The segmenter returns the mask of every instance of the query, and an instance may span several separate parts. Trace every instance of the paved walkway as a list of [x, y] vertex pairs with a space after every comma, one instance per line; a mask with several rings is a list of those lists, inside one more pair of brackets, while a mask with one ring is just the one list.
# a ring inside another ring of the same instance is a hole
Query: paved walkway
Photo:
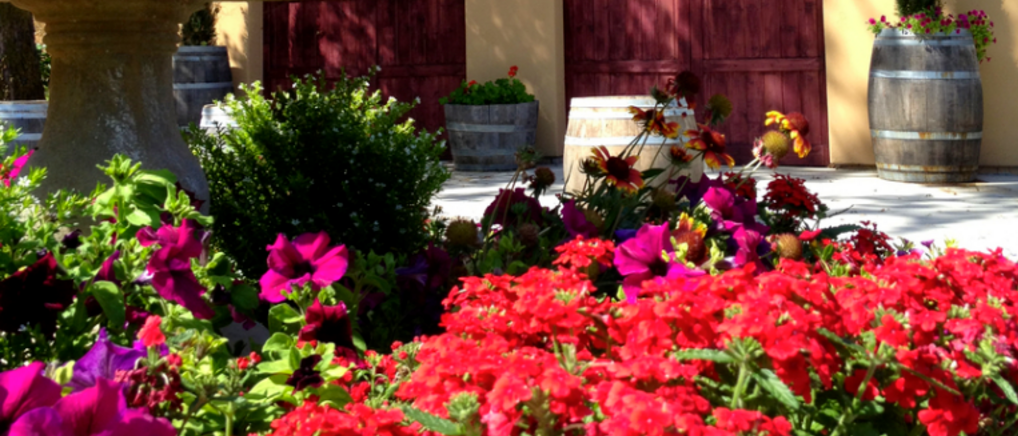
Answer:
[[[926, 185], [891, 182], [877, 178], [875, 170], [858, 170], [782, 167], [779, 172], [806, 179], [808, 187], [834, 212], [848, 210], [823, 222], [824, 227], [847, 223], [875, 222], [880, 230], [895, 238], [902, 237], [917, 242], [934, 239], [940, 243], [952, 237], [964, 248], [979, 250], [1002, 247], [1009, 258], [1018, 259], [1018, 175], [980, 175], [975, 183], [952, 185]], [[436, 201], [446, 216], [479, 219], [499, 189], [506, 186], [513, 173], [480, 173], [454, 172], [452, 179], [446, 184]], [[559, 203], [553, 195], [562, 191], [561, 168], [554, 167], [559, 182], [540, 200], [544, 206], [553, 207]], [[758, 188], [763, 192], [773, 173], [765, 169], [757, 172]]]

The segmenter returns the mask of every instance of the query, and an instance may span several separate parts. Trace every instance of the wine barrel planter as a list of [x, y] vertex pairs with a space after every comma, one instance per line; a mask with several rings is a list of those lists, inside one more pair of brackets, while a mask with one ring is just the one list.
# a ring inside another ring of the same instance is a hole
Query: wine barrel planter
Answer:
[[456, 170], [461, 171], [507, 171], [517, 169], [515, 154], [522, 147], [535, 145], [539, 108], [539, 102], [535, 102], [507, 105], [445, 105], [446, 127], [449, 137], [449, 142]]
[[[644, 110], [654, 109], [657, 103], [651, 96], [612, 96], [600, 97], [575, 98], [571, 100], [563, 161], [567, 192], [578, 193], [582, 191], [587, 177], [582, 171], [582, 162], [592, 156], [595, 147], [605, 146], [613, 156], [620, 155], [626, 148], [642, 132], [643, 127], [633, 120], [633, 115], [628, 109], [634, 106]], [[634, 168], [643, 171], [653, 168], [671, 169], [670, 149], [673, 145], [684, 146], [686, 138], [681, 134], [677, 139], [649, 136], [640, 153]], [[696, 128], [693, 110], [685, 106], [684, 101], [681, 107], [678, 102], [665, 109], [666, 121], [679, 123], [681, 133]], [[702, 160], [696, 160], [684, 173], [697, 182], [703, 173]], [[653, 180], [653, 185], [658, 186], [680, 175], [676, 172], [659, 176]]]
[[173, 89], [176, 106], [177, 124], [181, 127], [187, 127], [190, 123], [200, 123], [204, 106], [222, 100], [233, 91], [232, 73], [226, 48], [217, 46], [182, 46], [173, 57], [174, 81]]
[[964, 30], [954, 34], [938, 34], [918, 36], [906, 31], [885, 29], [877, 37], [874, 43], [869, 83], [869, 116], [871, 132], [879, 177], [892, 181], [931, 183], [955, 183], [973, 181], [978, 168], [983, 125], [983, 99], [979, 65], [971, 34]]
[[[0, 129], [5, 130], [12, 127], [20, 130], [20, 134], [13, 143], [16, 146], [25, 146], [31, 149], [36, 148], [40, 139], [41, 139], [47, 116], [48, 102], [44, 100], [34, 100], [32, 101], [0, 101]], [[7, 153], [13, 152], [14, 147], [8, 147]]]

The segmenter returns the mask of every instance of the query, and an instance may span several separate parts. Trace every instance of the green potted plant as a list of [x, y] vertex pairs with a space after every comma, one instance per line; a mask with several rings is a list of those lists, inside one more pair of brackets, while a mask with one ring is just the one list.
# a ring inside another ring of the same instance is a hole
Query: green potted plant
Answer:
[[869, 112], [871, 133], [879, 177], [884, 179], [907, 182], [942, 183], [968, 182], [974, 179], [978, 167], [983, 125], [983, 98], [979, 66], [982, 61], [989, 61], [986, 48], [996, 41], [993, 35], [993, 24], [984, 11], [976, 10], [957, 15], [947, 14], [938, 0], [897, 0], [899, 19], [871, 18], [868, 23], [875, 36], [869, 82]]
[[447, 97], [440, 99], [440, 103], [444, 105], [450, 147], [456, 168], [461, 171], [498, 171], [513, 170], [517, 168], [515, 153], [521, 148], [535, 146], [539, 107], [539, 103], [522, 82], [516, 78], [518, 67], [512, 66], [507, 77], [480, 84], [475, 81], [464, 82]]
[[228, 52], [226, 47], [214, 45], [216, 41], [216, 22], [220, 7], [209, 2], [206, 7], [194, 13], [182, 27], [182, 45], [173, 59], [174, 75], [174, 95], [176, 103], [177, 125], [183, 128], [192, 123], [200, 123], [205, 106], [224, 99], [226, 95], [233, 92], [233, 84]]

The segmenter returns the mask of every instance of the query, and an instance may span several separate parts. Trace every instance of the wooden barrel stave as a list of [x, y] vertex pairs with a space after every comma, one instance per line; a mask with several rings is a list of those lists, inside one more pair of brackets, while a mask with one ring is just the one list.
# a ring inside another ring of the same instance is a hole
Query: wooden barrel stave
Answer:
[[[642, 127], [632, 119], [629, 107], [634, 106], [646, 110], [655, 108], [655, 101], [650, 96], [611, 96], [607, 97], [574, 98], [571, 103], [563, 158], [564, 174], [566, 178], [566, 191], [575, 194], [582, 190], [587, 179], [581, 170], [582, 162], [592, 156], [595, 147], [605, 146], [612, 155], [620, 155], [626, 148], [642, 131]], [[669, 139], [658, 136], [649, 136], [644, 144], [635, 168], [642, 171], [652, 168], [671, 169], [670, 148], [674, 145], [684, 146], [686, 139], [681, 136], [675, 139]], [[666, 119], [670, 122], [679, 122], [682, 131], [696, 128], [693, 111], [676, 105], [665, 111]], [[702, 161], [695, 161], [685, 173], [697, 181], [703, 172]], [[667, 181], [664, 176], [659, 176], [653, 184], [660, 185]]]
[[6, 130], [7, 128], [12, 127], [20, 130], [20, 135], [6, 151], [8, 154], [13, 152], [14, 146], [24, 146], [30, 149], [36, 148], [44, 130], [48, 108], [48, 104], [44, 99], [34, 101], [6, 101], [0, 102], [0, 129]]
[[230, 68], [228, 52], [225, 47], [210, 46], [190, 47], [181, 47], [173, 57], [174, 74], [174, 95], [176, 103], [178, 126], [185, 127], [192, 123], [200, 123], [203, 107], [215, 101], [220, 101], [233, 91], [232, 72]]
[[919, 38], [897, 31], [883, 31], [874, 43], [870, 77], [869, 100], [871, 132], [879, 176], [886, 179], [906, 182], [951, 183], [972, 181], [977, 173], [982, 133], [983, 107], [982, 87], [974, 47], [969, 34], [935, 36], [928, 38]]
[[539, 106], [538, 102], [511, 105], [494, 105], [480, 106], [458, 105], [445, 105], [447, 130], [455, 164], [458, 171], [509, 171], [517, 169], [515, 154], [522, 146], [535, 146]]

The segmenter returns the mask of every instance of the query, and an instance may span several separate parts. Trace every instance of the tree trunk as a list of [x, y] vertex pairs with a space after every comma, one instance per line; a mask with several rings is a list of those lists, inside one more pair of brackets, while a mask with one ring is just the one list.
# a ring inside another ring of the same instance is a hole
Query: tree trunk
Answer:
[[35, 43], [35, 32], [33, 19], [31, 13], [18, 9], [8, 3], [0, 3], [0, 100], [39, 100], [45, 98], [44, 90], [40, 68], [40, 58]]

